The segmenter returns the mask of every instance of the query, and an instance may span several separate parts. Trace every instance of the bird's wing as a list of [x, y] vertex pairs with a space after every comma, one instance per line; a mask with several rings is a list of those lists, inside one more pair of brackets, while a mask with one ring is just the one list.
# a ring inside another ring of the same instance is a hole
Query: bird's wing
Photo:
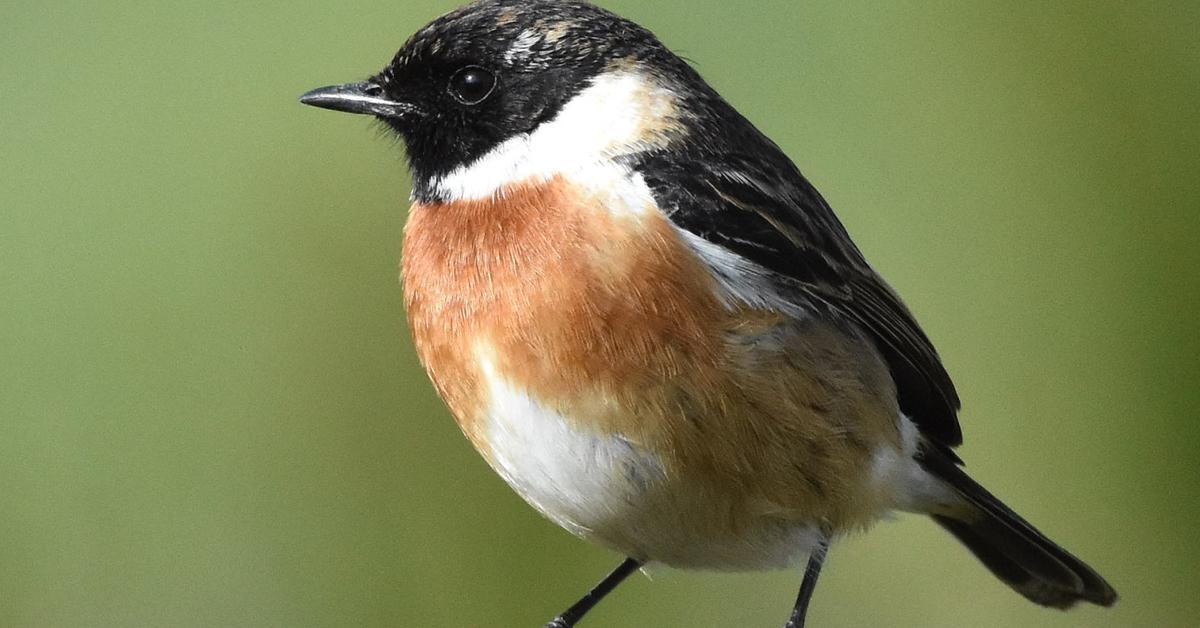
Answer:
[[718, 159], [684, 162], [674, 159], [640, 167], [656, 199], [677, 227], [724, 253], [769, 275], [783, 296], [816, 313], [852, 323], [869, 333], [886, 362], [897, 387], [900, 409], [918, 425], [926, 439], [949, 449], [962, 443], [957, 414], [960, 404], [956, 390], [933, 345], [898, 296], [868, 264], [826, 202], [786, 157], [769, 163], [726, 153]]

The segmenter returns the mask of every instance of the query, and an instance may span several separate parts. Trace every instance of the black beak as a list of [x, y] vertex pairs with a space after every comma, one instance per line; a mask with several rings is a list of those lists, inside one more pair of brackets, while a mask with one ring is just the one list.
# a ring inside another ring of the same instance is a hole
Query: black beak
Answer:
[[356, 114], [366, 114], [389, 118], [397, 118], [412, 114], [420, 114], [419, 110], [411, 104], [390, 100], [379, 85], [370, 81], [324, 87], [309, 91], [300, 97], [300, 103], [321, 108]]

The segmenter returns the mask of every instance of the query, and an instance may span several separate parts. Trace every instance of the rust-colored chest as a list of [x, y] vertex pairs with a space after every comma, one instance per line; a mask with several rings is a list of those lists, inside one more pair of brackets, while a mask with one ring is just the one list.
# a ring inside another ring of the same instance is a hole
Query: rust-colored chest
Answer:
[[621, 424], [631, 419], [628, 411], [604, 411], [614, 404], [634, 403], [687, 369], [690, 373], [718, 359], [722, 308], [713, 292], [712, 279], [685, 249], [667, 218], [652, 208], [643, 212], [622, 212], [560, 178], [545, 183], [512, 188], [497, 200], [414, 205], [407, 227], [402, 270], [409, 321], [419, 357], [465, 432], [483, 452], [479, 422], [489, 398], [479, 363], [484, 352], [508, 381], [575, 420], [597, 422], [583, 427], [600, 431], [640, 432], [647, 427]]

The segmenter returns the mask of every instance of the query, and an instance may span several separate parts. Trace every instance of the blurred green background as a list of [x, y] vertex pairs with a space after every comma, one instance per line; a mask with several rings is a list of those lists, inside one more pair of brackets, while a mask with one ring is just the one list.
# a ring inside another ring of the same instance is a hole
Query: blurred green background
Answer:
[[[619, 558], [575, 540], [527, 508], [470, 449], [425, 380], [407, 340], [396, 270], [408, 191], [401, 150], [363, 119], [301, 107], [295, 97], [310, 87], [365, 77], [382, 66], [410, 33], [454, 2], [213, 2], [6, 2], [0, 8], [0, 572], [0, 626], [536, 626], [573, 601]], [[830, 199], [867, 255], [903, 294], [943, 353], [965, 399], [966, 458], [972, 472], [1053, 537], [1099, 567], [1124, 596], [1117, 609], [1061, 613], [1036, 608], [1001, 586], [936, 527], [907, 515], [836, 547], [811, 615], [814, 626], [1200, 626], [1200, 462], [1200, 332], [1200, 4], [1193, 2], [722, 2], [613, 0], [604, 4], [653, 28], [791, 154]], [[588, 626], [779, 626], [791, 606], [799, 573], [724, 575], [661, 572], [634, 580], [598, 609]]]

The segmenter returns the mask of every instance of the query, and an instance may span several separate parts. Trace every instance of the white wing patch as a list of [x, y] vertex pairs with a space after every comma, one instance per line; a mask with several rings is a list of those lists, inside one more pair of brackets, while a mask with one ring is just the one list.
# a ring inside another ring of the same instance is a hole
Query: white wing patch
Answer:
[[744, 306], [777, 311], [797, 319], [809, 317], [809, 312], [799, 304], [785, 296], [780, 289], [779, 282], [785, 280], [776, 273], [726, 248], [684, 229], [676, 228], [681, 238], [704, 264], [720, 286], [722, 300], [728, 309]]

